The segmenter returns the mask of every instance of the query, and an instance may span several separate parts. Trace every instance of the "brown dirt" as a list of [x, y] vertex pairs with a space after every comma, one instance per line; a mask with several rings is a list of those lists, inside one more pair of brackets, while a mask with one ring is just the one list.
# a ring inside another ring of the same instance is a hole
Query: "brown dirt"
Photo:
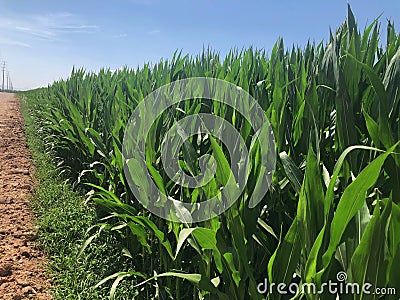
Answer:
[[0, 299], [52, 299], [48, 291], [51, 285], [49, 278], [45, 275], [43, 266], [46, 261], [43, 253], [35, 246], [36, 232], [33, 222], [34, 217], [29, 205], [32, 182], [32, 166], [29, 152], [27, 148], [23, 127], [24, 122], [21, 114], [19, 102], [15, 94], [0, 93]]

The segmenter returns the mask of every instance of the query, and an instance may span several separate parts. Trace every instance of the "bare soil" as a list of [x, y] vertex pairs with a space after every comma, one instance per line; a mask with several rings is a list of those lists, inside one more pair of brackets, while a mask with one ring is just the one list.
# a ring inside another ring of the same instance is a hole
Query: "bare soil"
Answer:
[[45, 275], [43, 266], [46, 261], [44, 254], [35, 244], [36, 236], [36, 229], [34, 225], [34, 216], [30, 208], [30, 201], [32, 182], [32, 166], [30, 154], [27, 148], [23, 127], [24, 123], [21, 113], [19, 101], [15, 94], [5, 93], [0, 93], [0, 299], [51, 299], [49, 289], [51, 285], [49, 278]]

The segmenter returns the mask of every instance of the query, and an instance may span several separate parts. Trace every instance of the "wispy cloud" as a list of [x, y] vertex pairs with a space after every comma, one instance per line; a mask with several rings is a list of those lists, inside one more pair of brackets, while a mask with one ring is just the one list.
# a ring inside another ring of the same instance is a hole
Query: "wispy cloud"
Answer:
[[[20, 40], [25, 40], [28, 38], [36, 38], [41, 40], [54, 41], [62, 39], [63, 35], [70, 34], [91, 34], [99, 31], [99, 27], [96, 25], [87, 23], [79, 17], [68, 12], [62, 12], [58, 13], [52, 13], [40, 15], [34, 15], [17, 18], [0, 18], [0, 34], [4, 37], [9, 37], [2, 40], [12, 41], [16, 36]], [[28, 43], [22, 42], [12, 44], [19, 46], [28, 45]]]
[[29, 31], [33, 30], [29, 27], [16, 26], [15, 28], [18, 30], [25, 31]]
[[96, 25], [88, 25], [70, 24], [66, 24], [64, 25], [60, 25], [52, 27], [49, 29], [56, 31], [54, 32], [73, 33], [94, 33], [98, 31], [99, 29], [100, 28]]
[[112, 36], [113, 38], [117, 39], [124, 38], [128, 36], [126, 33], [122, 33], [120, 34], [116, 34]]
[[147, 31], [149, 32], [147, 33], [152, 35], [160, 33], [161, 31], [157, 29], [153, 29], [155, 30]]
[[42, 29], [29, 27], [25, 26], [16, 26], [15, 29], [20, 32], [30, 35], [31, 35], [38, 38], [47, 40], [51, 40], [55, 39], [56, 34], [50, 30], [46, 30]]
[[0, 38], [0, 44], [16, 46], [28, 48], [31, 48], [31, 45], [20, 41], [6, 38]]

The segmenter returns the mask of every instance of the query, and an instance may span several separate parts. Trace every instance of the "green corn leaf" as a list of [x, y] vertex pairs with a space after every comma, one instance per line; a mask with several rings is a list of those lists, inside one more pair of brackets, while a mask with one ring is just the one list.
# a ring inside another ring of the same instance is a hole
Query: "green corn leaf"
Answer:
[[301, 187], [303, 180], [303, 176], [300, 170], [293, 161], [287, 154], [285, 151], [284, 151], [279, 154], [280, 158], [284, 168], [286, 174], [295, 191], [300, 192]]
[[[381, 215], [379, 204], [377, 204], [374, 210], [374, 213], [367, 227], [359, 245], [355, 251], [351, 261], [351, 269], [353, 282], [358, 282], [362, 287], [365, 283], [369, 283], [372, 285], [371, 290], [377, 288], [386, 286], [386, 272], [388, 265], [388, 261], [386, 253], [386, 230], [392, 208], [392, 202], [389, 201]], [[380, 295], [366, 295], [361, 292], [360, 299], [378, 299]]]
[[[273, 255], [269, 261], [268, 266], [268, 277], [270, 282], [275, 282], [284, 283], [288, 284], [291, 280], [295, 271], [300, 257], [301, 251], [301, 246], [298, 229], [298, 222], [296, 218], [293, 222], [284, 239], [278, 246], [276, 250]], [[285, 264], [282, 267], [281, 262], [285, 260]]]
[[368, 76], [371, 82], [373, 88], [377, 95], [379, 99], [379, 133], [380, 139], [383, 145], [388, 149], [394, 144], [394, 139], [391, 133], [389, 122], [389, 114], [387, 104], [388, 106], [388, 101], [386, 91], [384, 86], [381, 80], [374, 70], [369, 66], [357, 60], [354, 56], [349, 53], [346, 54], [355, 61], [361, 66]]
[[398, 144], [398, 142], [386, 152], [382, 154], [374, 160], [365, 168], [361, 172], [356, 178], [345, 190], [340, 200], [331, 224], [330, 239], [328, 248], [323, 257], [323, 263], [325, 269], [330, 262], [335, 251], [340, 242], [342, 235], [350, 220], [362, 206], [366, 198], [366, 192], [376, 181], [381, 171], [382, 166], [386, 159], [393, 151]]
[[324, 216], [323, 214], [324, 204], [323, 200], [324, 196], [322, 177], [319, 164], [316, 155], [313, 151], [312, 146], [310, 146], [307, 158], [306, 170], [304, 180], [300, 192], [297, 214], [298, 227], [301, 243], [305, 246], [306, 254], [310, 252], [315, 240], [317, 237], [324, 224]]

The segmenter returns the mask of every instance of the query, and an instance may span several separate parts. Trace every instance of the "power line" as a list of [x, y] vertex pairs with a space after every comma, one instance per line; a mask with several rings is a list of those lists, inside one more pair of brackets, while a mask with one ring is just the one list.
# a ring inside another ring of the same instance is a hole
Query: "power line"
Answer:
[[2, 81], [2, 90], [4, 93], [4, 84], [5, 74], [6, 62], [3, 62], [2, 69], [2, 76], [3, 74]]
[[12, 92], [13, 90], [13, 85], [12, 83], [9, 69], [8, 69], [5, 61], [4, 61], [0, 63], [0, 68], [1, 68], [0, 72], [2, 73], [2, 82], [0, 88], [1, 91], [4, 92]]
[[7, 74], [8, 74], [7, 80], [8, 79], [7, 83], [7, 87], [8, 91], [13, 92], [13, 87], [11, 79], [10, 73], [9, 70]]
[[0, 89], [2, 92], [13, 92], [13, 85], [11, 80], [10, 71], [7, 66], [6, 61], [2, 60], [1, 57], [1, 52], [0, 54], [0, 73], [1, 71], [0, 77], [2, 74], [2, 80], [1, 84]]
[[12, 84], [11, 77], [9, 76], [10, 90], [11, 91], [13, 91], [13, 85]]

